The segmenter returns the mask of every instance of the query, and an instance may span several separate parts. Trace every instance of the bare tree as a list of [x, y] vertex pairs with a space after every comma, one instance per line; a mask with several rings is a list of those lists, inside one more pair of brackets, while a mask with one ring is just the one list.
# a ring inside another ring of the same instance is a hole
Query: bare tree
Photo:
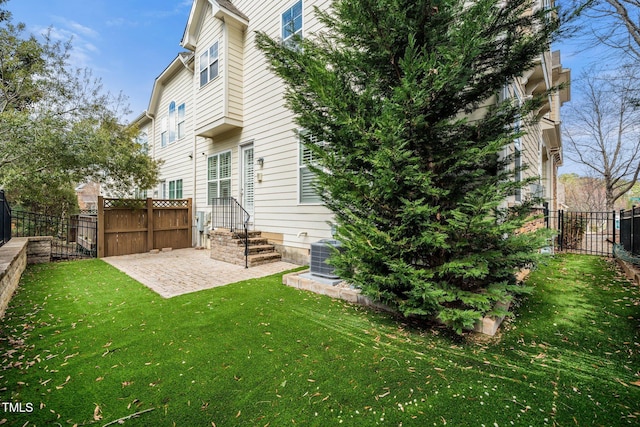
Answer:
[[587, 19], [583, 21], [585, 28], [584, 35], [592, 42], [595, 37], [597, 42], [613, 49], [635, 61], [640, 60], [640, 1], [636, 0], [589, 0], [583, 5], [584, 15]]
[[586, 177], [575, 174], [564, 174], [559, 177], [560, 182], [564, 185], [564, 203], [568, 206], [568, 210], [577, 212], [596, 211], [606, 211], [606, 205], [605, 186], [602, 179], [587, 176]]
[[638, 103], [636, 76], [633, 69], [625, 67], [615, 75], [603, 75], [592, 69], [585, 72], [579, 83], [582, 89], [581, 99], [574, 99], [565, 112], [564, 121], [565, 152], [568, 158], [587, 167], [593, 176], [602, 179], [604, 183], [607, 210], [613, 209], [615, 201], [631, 189], [638, 179], [640, 172], [640, 109]]

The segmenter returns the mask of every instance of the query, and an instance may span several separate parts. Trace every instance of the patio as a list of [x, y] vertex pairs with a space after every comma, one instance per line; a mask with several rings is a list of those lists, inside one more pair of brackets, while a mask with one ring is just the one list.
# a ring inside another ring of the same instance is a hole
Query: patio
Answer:
[[154, 253], [148, 253], [107, 257], [102, 259], [151, 289], [163, 297], [168, 298], [250, 279], [263, 277], [297, 268], [298, 265], [280, 261], [246, 269], [241, 266], [211, 259], [209, 250], [198, 250], [191, 248], [187, 248]]

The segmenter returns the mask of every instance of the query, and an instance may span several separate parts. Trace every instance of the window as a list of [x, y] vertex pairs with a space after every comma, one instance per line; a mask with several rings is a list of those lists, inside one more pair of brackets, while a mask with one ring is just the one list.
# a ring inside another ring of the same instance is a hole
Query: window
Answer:
[[168, 142], [167, 121], [167, 117], [163, 117], [161, 121], [161, 147], [166, 147]]
[[168, 142], [171, 143], [175, 141], [176, 137], [176, 131], [175, 133], [176, 125], [176, 105], [174, 101], [172, 101], [169, 105], [168, 117], [169, 123], [169, 137]]
[[148, 135], [145, 131], [141, 132], [137, 138], [137, 142], [140, 146], [140, 151], [144, 154], [149, 154], [148, 139]]
[[288, 45], [295, 44], [294, 36], [302, 37], [302, 33], [303, 17], [302, 13], [303, 11], [302, 0], [299, 0], [290, 8], [285, 11], [282, 15], [281, 23], [282, 25], [282, 39], [283, 43]]
[[185, 135], [185, 104], [183, 103], [178, 106], [177, 121], [177, 138], [180, 139], [184, 137]]
[[162, 199], [166, 199], [167, 197], [167, 188], [166, 181], [161, 181], [159, 187], [159, 198]]
[[178, 180], [169, 181], [169, 199], [181, 199], [183, 196], [183, 186], [182, 179], [178, 179]]
[[218, 42], [216, 42], [204, 53], [200, 57], [200, 63], [199, 67], [200, 73], [200, 85], [201, 87], [205, 85], [216, 77], [218, 76]]
[[[514, 164], [515, 174], [514, 178], [517, 184], [521, 184], [522, 180], [522, 143], [520, 136], [514, 140]], [[520, 133], [522, 128], [522, 121], [519, 117], [514, 124], [514, 129], [515, 133]], [[522, 189], [517, 187], [515, 194], [515, 202], [522, 202]], [[519, 106], [522, 106], [523, 102], [522, 98], [514, 84], [513, 91], [518, 101]]]
[[[315, 182], [316, 180], [313, 172], [308, 165], [315, 163], [313, 156], [313, 152], [303, 144], [302, 138], [300, 138], [299, 143], [299, 202], [302, 204], [315, 204], [322, 203], [322, 199], [315, 187]], [[322, 144], [313, 137], [312, 138], [313, 142], [317, 144]]]
[[231, 151], [221, 153], [208, 157], [208, 183], [207, 198], [209, 206], [213, 204], [213, 199], [231, 197]]

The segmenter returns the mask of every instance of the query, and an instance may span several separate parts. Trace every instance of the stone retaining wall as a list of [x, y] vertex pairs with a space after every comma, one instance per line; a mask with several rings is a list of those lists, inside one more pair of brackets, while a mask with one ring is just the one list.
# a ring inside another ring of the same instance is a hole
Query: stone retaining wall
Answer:
[[620, 266], [628, 279], [637, 285], [640, 285], [640, 268], [630, 263], [620, 259], [621, 258], [615, 258]]
[[[282, 283], [286, 285], [297, 289], [309, 291], [317, 294], [324, 295], [337, 299], [341, 299], [351, 303], [358, 304], [390, 312], [394, 312], [394, 310], [383, 304], [375, 302], [370, 298], [361, 294], [361, 290], [335, 286], [318, 282], [308, 278], [299, 276], [310, 271], [306, 270], [283, 275]], [[473, 330], [480, 333], [491, 336], [495, 335], [505, 316], [500, 317], [485, 317], [476, 323]], [[528, 274], [530, 270], [521, 270], [517, 275], [519, 281], [522, 281]], [[498, 303], [497, 306], [508, 310], [511, 303]]]
[[25, 237], [21, 238], [13, 238], [0, 248], [0, 319], [3, 317], [7, 307], [14, 293], [17, 288], [22, 274], [28, 264], [49, 262], [51, 257], [51, 245], [52, 237]]

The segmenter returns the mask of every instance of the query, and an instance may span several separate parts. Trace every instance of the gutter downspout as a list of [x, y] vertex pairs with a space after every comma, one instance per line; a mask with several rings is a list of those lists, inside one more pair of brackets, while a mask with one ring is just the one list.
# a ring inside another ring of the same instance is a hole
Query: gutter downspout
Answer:
[[152, 132], [151, 139], [152, 143], [151, 156], [152, 160], [156, 159], [155, 149], [156, 151], [156, 134], [155, 121], [155, 117], [154, 115], [149, 113], [147, 109], [144, 112], [145, 116], [151, 120], [151, 126]]

